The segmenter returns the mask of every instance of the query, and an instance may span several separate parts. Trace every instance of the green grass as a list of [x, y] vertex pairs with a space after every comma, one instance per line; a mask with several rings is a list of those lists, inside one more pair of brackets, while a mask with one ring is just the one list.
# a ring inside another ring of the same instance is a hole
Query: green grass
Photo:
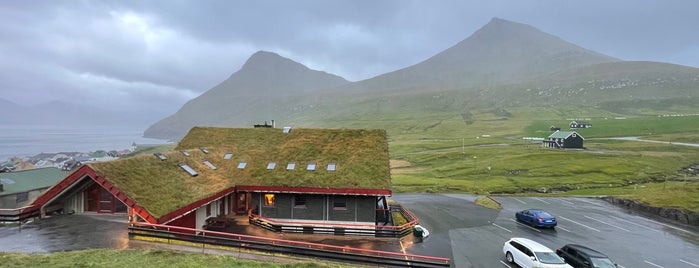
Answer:
[[344, 267], [339, 265], [315, 261], [292, 263], [280, 263], [245, 260], [223, 255], [205, 254], [152, 249], [142, 250], [122, 250], [93, 249], [85, 250], [40, 254], [6, 253], [0, 252], [0, 262], [4, 268], [47, 267], [171, 267], [195, 268], [200, 267], [212, 268], [219, 267], [287, 267], [291, 268], [318, 267]]
[[497, 202], [488, 196], [483, 196], [478, 198], [477, 198], [475, 202], [477, 204], [484, 207], [496, 210], [501, 210], [502, 208], [502, 206]]
[[622, 187], [598, 189], [590, 189], [574, 190], [565, 194], [573, 195], [607, 195], [630, 199], [637, 200], [650, 205], [658, 207], [667, 207], [680, 208], [699, 213], [699, 200], [698, 196], [699, 190], [699, 178], [694, 178], [694, 180], [686, 182], [682, 181], [674, 181], [662, 182], [639, 184], [635, 184]]
[[[476, 112], [472, 114], [473, 122], [466, 124], [458, 116], [435, 118], [423, 117], [418, 120], [392, 121], [389, 129], [391, 159], [403, 161], [409, 165], [392, 169], [392, 190], [398, 193], [426, 192], [453, 193], [536, 193], [540, 191], [573, 193], [578, 190], [594, 193], [641, 183], [682, 180], [684, 174], [680, 170], [699, 163], [699, 150], [695, 147], [635, 141], [610, 140], [603, 137], [636, 136], [645, 139], [652, 139], [680, 142], [696, 142], [699, 138], [699, 116], [669, 117], [639, 117], [623, 119], [592, 119], [593, 128], [579, 131], [585, 138], [585, 150], [565, 150], [542, 148], [541, 143], [522, 140], [523, 136], [545, 137], [550, 134], [549, 127], [553, 124], [563, 124], [567, 126], [576, 110], [535, 107], [509, 109], [511, 115], [506, 120], [489, 111]], [[693, 209], [688, 200], [676, 199], [672, 206]], [[428, 129], [417, 127], [435, 124], [439, 126]], [[584, 111], [588, 114], [603, 114], [603, 112]]]

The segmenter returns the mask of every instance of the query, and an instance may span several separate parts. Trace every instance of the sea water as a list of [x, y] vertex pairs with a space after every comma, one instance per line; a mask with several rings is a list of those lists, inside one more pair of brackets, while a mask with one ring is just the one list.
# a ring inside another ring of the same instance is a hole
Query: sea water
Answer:
[[92, 152], [100, 150], [109, 151], [130, 149], [133, 143], [139, 145], [167, 144], [165, 140], [142, 138], [143, 129], [126, 126], [110, 126], [106, 125], [100, 126], [91, 125], [79, 126], [29, 125], [0, 125], [0, 163], [11, 157], [27, 157], [42, 153], [75, 152]]

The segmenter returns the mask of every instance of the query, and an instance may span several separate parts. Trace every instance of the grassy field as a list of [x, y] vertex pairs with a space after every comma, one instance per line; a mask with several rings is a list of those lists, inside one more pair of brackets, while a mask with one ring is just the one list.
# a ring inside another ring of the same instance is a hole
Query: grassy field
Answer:
[[[392, 165], [393, 191], [399, 193], [403, 192], [504, 193], [520, 193], [563, 192], [567, 194], [614, 194], [615, 190], [626, 189], [635, 185], [654, 185], [659, 182], [674, 182], [683, 181], [685, 174], [682, 169], [699, 164], [699, 150], [695, 147], [637, 141], [613, 140], [607, 138], [632, 136], [652, 140], [693, 143], [699, 140], [699, 116], [597, 117], [589, 118], [594, 127], [577, 131], [585, 138], [585, 150], [566, 150], [543, 148], [540, 143], [521, 139], [525, 137], [546, 137], [551, 134], [550, 126], [555, 125], [566, 129], [570, 121], [565, 118], [576, 118], [572, 110], [557, 110], [549, 108], [522, 108], [509, 110], [510, 116], [504, 117], [492, 111], [473, 112], [469, 124], [465, 123], [460, 115], [434, 114], [411, 120], [394, 120], [384, 126], [389, 130]], [[653, 205], [679, 207], [699, 212], [698, 208], [691, 202], [691, 198], [645, 198], [641, 194], [628, 196]], [[699, 196], [696, 179], [690, 175], [688, 187], [676, 189], [688, 196]], [[384, 121], [367, 119], [365, 123], [380, 125]], [[604, 115], [604, 112], [582, 111], [586, 115]]]
[[340, 265], [315, 261], [286, 263], [281, 263], [245, 260], [223, 255], [194, 253], [165, 250], [120, 250], [94, 249], [46, 254], [0, 253], [0, 262], [3, 268], [47, 267], [170, 267], [197, 268], [234, 267], [287, 267], [291, 268], [318, 267], [344, 267]]

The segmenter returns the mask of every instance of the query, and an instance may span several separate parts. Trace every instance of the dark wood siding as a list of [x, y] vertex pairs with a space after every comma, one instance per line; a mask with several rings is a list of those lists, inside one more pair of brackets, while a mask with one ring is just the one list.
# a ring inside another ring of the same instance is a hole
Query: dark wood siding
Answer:
[[259, 215], [263, 217], [281, 219], [312, 220], [347, 221], [356, 222], [375, 222], [376, 218], [376, 197], [370, 196], [319, 195], [306, 194], [302, 195], [306, 200], [306, 207], [295, 207], [294, 194], [285, 194], [275, 193], [275, 202], [274, 206], [264, 206], [264, 193], [253, 193], [251, 197], [251, 202], [253, 210], [259, 206]]
[[567, 137], [564, 143], [564, 148], [583, 148], [583, 140], [579, 135], [575, 135], [575, 137], [571, 136]]
[[300, 197], [305, 198], [306, 203], [305, 207], [295, 206], [295, 201], [292, 205], [293, 209], [293, 219], [321, 220], [324, 220], [325, 203], [325, 196], [321, 195], [296, 195], [294, 198]]

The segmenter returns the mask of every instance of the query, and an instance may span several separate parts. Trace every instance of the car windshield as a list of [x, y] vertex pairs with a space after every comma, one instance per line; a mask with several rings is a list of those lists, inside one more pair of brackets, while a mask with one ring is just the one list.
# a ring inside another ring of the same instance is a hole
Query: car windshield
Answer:
[[539, 217], [546, 218], [552, 218], [552, 217], [549, 213], [545, 212], [539, 212], [538, 215]]
[[554, 264], [563, 264], [564, 260], [559, 257], [559, 256], [552, 252], [535, 252], [535, 254], [537, 258], [541, 263]]
[[591, 258], [591, 259], [593, 266], [593, 267], [602, 268], [613, 268], [617, 267], [615, 265], [610, 259], [606, 258]]

